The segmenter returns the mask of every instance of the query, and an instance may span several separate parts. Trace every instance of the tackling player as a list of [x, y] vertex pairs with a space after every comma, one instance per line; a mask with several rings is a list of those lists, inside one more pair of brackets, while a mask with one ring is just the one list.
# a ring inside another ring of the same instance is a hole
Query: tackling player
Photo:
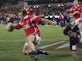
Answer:
[[82, 58], [82, 57], [77, 55], [77, 51], [76, 50], [78, 49], [77, 45], [79, 44], [80, 40], [80, 34], [79, 29], [76, 25], [72, 30], [71, 25], [67, 25], [64, 30], [64, 34], [69, 36], [70, 40], [70, 50], [72, 55], [75, 59], [79, 59]]

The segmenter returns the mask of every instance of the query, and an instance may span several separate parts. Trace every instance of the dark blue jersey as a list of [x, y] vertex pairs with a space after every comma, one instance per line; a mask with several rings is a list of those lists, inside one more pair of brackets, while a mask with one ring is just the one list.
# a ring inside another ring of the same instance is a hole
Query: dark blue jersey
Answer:
[[71, 30], [74, 32], [76, 32], [79, 36], [80, 32], [78, 26], [73, 26], [75, 27]]

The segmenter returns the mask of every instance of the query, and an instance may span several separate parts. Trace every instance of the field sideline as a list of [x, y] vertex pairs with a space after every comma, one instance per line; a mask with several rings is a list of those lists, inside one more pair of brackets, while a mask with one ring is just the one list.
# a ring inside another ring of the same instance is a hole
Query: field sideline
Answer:
[[[14, 32], [9, 32], [5, 29], [5, 25], [0, 25], [0, 61], [31, 61], [29, 58], [29, 56], [24, 56], [22, 52], [22, 48], [24, 43], [25, 37], [25, 35], [22, 29], [20, 30], [14, 30]], [[39, 26], [39, 27], [41, 31], [42, 40], [39, 46], [41, 46], [53, 43], [64, 40], [66, 40], [64, 41], [68, 40], [68, 37], [64, 36], [62, 32], [62, 29], [60, 27], [54, 26]], [[61, 51], [47, 50], [48, 51], [50, 55], [48, 56], [39, 56], [39, 61], [78, 61], [74, 59], [71, 57], [71, 55], [69, 51]], [[82, 55], [82, 53], [77, 53], [80, 54]], [[81, 61], [82, 61], [82, 60], [78, 60]]]

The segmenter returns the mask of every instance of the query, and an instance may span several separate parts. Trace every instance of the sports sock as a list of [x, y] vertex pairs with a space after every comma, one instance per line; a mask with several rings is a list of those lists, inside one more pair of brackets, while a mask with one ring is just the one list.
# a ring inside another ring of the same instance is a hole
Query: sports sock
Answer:
[[28, 54], [31, 55], [37, 55], [37, 51], [35, 50], [30, 53]]

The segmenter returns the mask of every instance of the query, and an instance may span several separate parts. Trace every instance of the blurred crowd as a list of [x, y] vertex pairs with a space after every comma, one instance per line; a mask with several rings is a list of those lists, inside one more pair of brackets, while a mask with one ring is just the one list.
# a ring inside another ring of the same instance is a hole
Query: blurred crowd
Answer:
[[10, 21], [14, 23], [18, 23], [19, 21], [18, 16], [14, 13], [0, 13], [0, 24], [5, 24], [9, 22]]
[[[40, 17], [44, 18], [54, 21], [56, 21], [58, 26], [59, 25], [62, 27], [64, 27], [66, 23], [70, 23], [70, 18], [72, 17], [69, 16], [69, 12], [68, 12], [65, 10], [63, 9], [67, 9], [71, 6], [60, 6], [54, 7], [54, 5], [52, 5], [52, 6], [48, 4], [46, 5], [38, 6], [40, 5], [31, 6], [31, 7], [33, 10], [35, 14], [35, 15], [42, 16]], [[7, 7], [1, 10], [0, 11], [1, 11], [0, 14], [0, 24], [5, 24], [9, 22], [10, 21], [14, 23], [18, 23], [19, 21], [18, 13], [21, 9], [21, 7], [17, 8], [18, 7]], [[38, 24], [45, 25], [45, 23], [44, 23], [40, 23]]]
[[21, 0], [0, 0], [0, 8], [6, 5], [10, 5], [8, 4], [12, 5], [10, 4], [14, 5], [18, 3], [19, 1], [23, 1]]
[[[69, 12], [60, 12], [58, 13], [45, 15], [44, 14], [42, 15], [38, 15], [41, 16], [43, 18], [49, 19], [50, 20], [58, 22], [57, 23], [57, 25], [59, 25], [63, 28], [64, 27], [66, 23], [70, 23], [70, 18], [72, 17], [69, 16]], [[12, 11], [5, 13], [4, 12], [0, 12], [0, 24], [6, 24], [10, 21], [13, 23], [18, 23], [19, 21], [19, 19], [18, 14]], [[48, 25], [46, 24], [41, 22], [41, 23], [38, 24], [44, 25]]]

